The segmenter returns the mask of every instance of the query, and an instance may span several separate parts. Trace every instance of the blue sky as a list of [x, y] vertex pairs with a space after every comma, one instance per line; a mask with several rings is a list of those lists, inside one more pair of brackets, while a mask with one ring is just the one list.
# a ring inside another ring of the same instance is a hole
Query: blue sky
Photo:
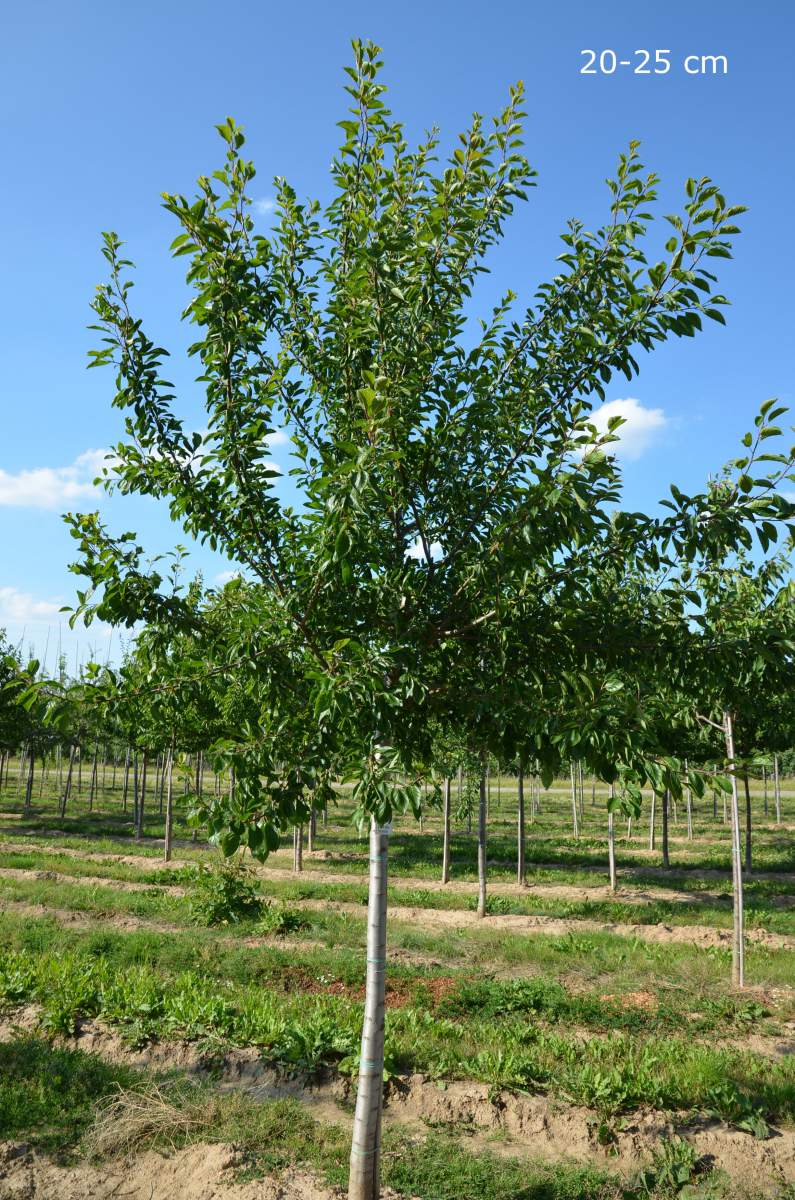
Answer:
[[[478, 298], [484, 308], [509, 285], [525, 298], [551, 273], [565, 219], [576, 215], [595, 225], [607, 211], [604, 179], [631, 138], [641, 138], [644, 161], [662, 175], [660, 213], [678, 206], [687, 175], [711, 175], [732, 201], [749, 205], [734, 261], [721, 266], [721, 286], [733, 302], [726, 330], [714, 325], [697, 339], [672, 342], [643, 363], [636, 382], [615, 381], [607, 400], [633, 401], [625, 454], [626, 498], [631, 507], [651, 506], [672, 481], [693, 488], [735, 451], [760, 402], [771, 395], [792, 402], [793, 243], [788, 234], [793, 190], [791, 49], [795, 23], [789, 2], [704, 5], [572, 2], [479, 4], [407, 0], [390, 6], [349, 2], [279, 5], [251, 0], [106, 3], [75, 1], [6, 5], [0, 60], [0, 140], [7, 184], [0, 194], [0, 414], [0, 628], [53, 657], [59, 638], [72, 659], [105, 652], [104, 632], [59, 633], [58, 607], [70, 600], [79, 581], [67, 571], [72, 542], [58, 514], [68, 508], [101, 508], [111, 528], [137, 530], [154, 552], [183, 539], [151, 500], [92, 497], [90, 483], [97, 453], [120, 436], [120, 414], [111, 408], [112, 374], [86, 370], [90, 295], [103, 277], [99, 231], [115, 228], [138, 266], [135, 301], [151, 336], [174, 352], [170, 375], [184, 395], [183, 413], [201, 428], [201, 399], [181, 352], [189, 338], [178, 317], [185, 300], [184, 261], [169, 259], [167, 247], [176, 230], [158, 202], [162, 190], [190, 192], [195, 177], [218, 166], [222, 148], [212, 126], [229, 114], [244, 125], [258, 173], [254, 193], [266, 210], [274, 174], [286, 175], [300, 194], [323, 196], [345, 103], [342, 72], [353, 36], [369, 37], [383, 46], [391, 106], [414, 137], [436, 123], [449, 145], [475, 109], [489, 114], [503, 103], [509, 83], [522, 78], [527, 88], [526, 150], [540, 177], [528, 203], [515, 215]], [[635, 64], [634, 50], [670, 49], [670, 73], [640, 76], [623, 67], [610, 76], [581, 76], [584, 48], [609, 49]], [[687, 75], [683, 63], [689, 55], [726, 55], [728, 75]], [[211, 580], [228, 564], [202, 551], [194, 560]]]

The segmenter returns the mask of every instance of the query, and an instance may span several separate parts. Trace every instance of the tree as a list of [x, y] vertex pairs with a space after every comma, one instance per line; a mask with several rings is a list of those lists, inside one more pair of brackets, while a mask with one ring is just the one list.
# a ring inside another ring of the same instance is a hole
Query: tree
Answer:
[[[243, 133], [230, 118], [218, 128], [227, 148], [225, 166], [200, 182], [196, 200], [168, 194], [165, 206], [181, 225], [173, 253], [187, 258], [192, 296], [185, 315], [199, 330], [190, 352], [199, 362], [206, 401], [206, 435], [186, 429], [163, 371], [164, 354], [131, 311], [130, 266], [114, 233], [103, 240], [110, 276], [93, 303], [103, 341], [92, 362], [114, 365], [127, 434], [104, 473], [108, 487], [163, 498], [187, 533], [226, 553], [245, 576], [224, 588], [220, 604], [193, 605], [148, 564], [134, 534], [112, 536], [94, 514], [69, 518], [81, 554], [75, 569], [90, 580], [75, 612], [192, 636], [202, 659], [184, 675], [222, 678], [240, 700], [237, 727], [215, 747], [234, 772], [234, 790], [208, 804], [209, 828], [228, 854], [242, 844], [264, 857], [286, 825], [302, 823], [335, 770], [353, 779], [360, 818], [370, 825], [371, 861], [366, 1010], [350, 1176], [351, 1200], [378, 1194], [383, 1036], [386, 857], [391, 815], [420, 805], [419, 773], [430, 760], [434, 729], [450, 730], [484, 760], [490, 751], [512, 762], [523, 736], [545, 772], [577, 742], [571, 725], [561, 746], [551, 723], [560, 699], [594, 692], [590, 648], [616, 623], [603, 595], [587, 604], [594, 554], [617, 567], [691, 556], [706, 543], [726, 545], [746, 523], [773, 522], [788, 508], [763, 479], [746, 492], [733, 480], [691, 497], [676, 492], [670, 518], [611, 511], [621, 488], [616, 461], [606, 454], [618, 423], [600, 436], [588, 418], [616, 371], [633, 378], [638, 350], [697, 331], [703, 317], [723, 319], [707, 260], [729, 256], [737, 212], [709, 180], [689, 180], [682, 215], [673, 215], [665, 260], [648, 262], [644, 248], [658, 179], [643, 174], [635, 144], [619, 161], [607, 223], [593, 234], [575, 220], [565, 232], [562, 266], [519, 316], [509, 291], [471, 339], [465, 328], [484, 258], [534, 178], [520, 147], [522, 87], [489, 128], [478, 115], [442, 170], [435, 167], [436, 133], [413, 151], [385, 106], [377, 47], [355, 43], [342, 145], [332, 165], [333, 198], [323, 211], [278, 179], [276, 221], [268, 236], [256, 230], [247, 193], [255, 168], [242, 157]], [[281, 501], [268, 440], [282, 426], [290, 432], [293, 475], [303, 500], [297, 509]], [[528, 700], [504, 673], [515, 654], [544, 704], [531, 736], [520, 734]], [[585, 760], [612, 779], [626, 741], [601, 737], [596, 727]]]

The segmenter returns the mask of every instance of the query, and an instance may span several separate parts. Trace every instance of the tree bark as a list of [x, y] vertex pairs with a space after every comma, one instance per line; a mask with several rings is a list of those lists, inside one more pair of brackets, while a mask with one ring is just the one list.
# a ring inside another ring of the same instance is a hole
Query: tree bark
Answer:
[[781, 792], [779, 766], [779, 758], [777, 754], [773, 758], [774, 774], [774, 795], [776, 814], [776, 824], [781, 825]]
[[65, 784], [61, 799], [60, 808], [60, 818], [63, 819], [65, 815], [66, 807], [71, 791], [76, 748], [74, 744], [70, 748], [70, 753]]
[[133, 753], [133, 821], [134, 830], [137, 830], [138, 824], [138, 807], [139, 785], [139, 775], [138, 754], [136, 749]]
[[443, 845], [442, 868], [442, 884], [448, 883], [450, 878], [450, 834], [451, 818], [450, 814], [451, 804], [451, 781], [449, 777], [444, 779], [443, 801]]
[[356, 1103], [351, 1151], [348, 1200], [377, 1200], [380, 1192], [380, 1153], [384, 1058], [388, 842], [391, 826], [379, 827], [371, 817], [366, 989]]
[[130, 749], [128, 745], [125, 750], [124, 778], [123, 787], [123, 811], [126, 812], [128, 804], [129, 777], [130, 771]]
[[486, 863], [487, 789], [485, 760], [482, 755], [480, 777], [478, 819], [478, 895], [477, 916], [482, 919], [486, 914], [487, 894]]
[[25, 815], [30, 815], [32, 808], [32, 792], [34, 779], [35, 759], [35, 753], [32, 743], [30, 747], [27, 778], [26, 783], [24, 806], [23, 810]]
[[[608, 812], [608, 848], [609, 882], [610, 890], [615, 893], [617, 886], [615, 847], [614, 822], [614, 814], [611, 807]], [[611, 783], [610, 790], [610, 799], [613, 800], [615, 796], [615, 785]]]
[[573, 835], [577, 839], [579, 836], [578, 808], [577, 795], [576, 768], [573, 759], [570, 767], [571, 779], [572, 809]]
[[668, 829], [669, 803], [670, 794], [667, 788], [663, 793], [661, 806], [662, 818], [662, 864], [665, 869], [668, 869], [670, 865], [669, 856], [669, 827]]
[[764, 810], [765, 819], [767, 819], [769, 814], [768, 793], [768, 781], [767, 768], [763, 765], [762, 769], [763, 777]]
[[137, 806], [135, 840], [140, 841], [143, 836], [143, 823], [145, 803], [147, 770], [147, 755], [145, 751], [143, 751], [140, 778], [140, 789]]
[[731, 788], [732, 858], [733, 892], [733, 929], [732, 984], [738, 988], [743, 988], [745, 983], [744, 968], [744, 916], [741, 841], [737, 779], [735, 769], [735, 753], [732, 717], [729, 711], [725, 710], [723, 716], [723, 723], [727, 757], [729, 761]]
[[174, 743], [172, 738], [172, 743], [169, 749], [165, 770], [167, 782], [166, 789], [166, 808], [164, 850], [165, 861], [170, 861], [172, 856], [173, 828], [173, 761]]
[[95, 743], [89, 789], [89, 812], [93, 811], [94, 800], [97, 786], [97, 761], [98, 753], [96, 743]]
[[166, 754], [163, 754], [160, 768], [159, 791], [159, 815], [163, 816], [164, 800], [164, 792], [166, 780], [166, 773], [167, 767]]
[[656, 831], [655, 827], [656, 809], [656, 793], [652, 791], [650, 810], [649, 835], [649, 850], [654, 851], [656, 843]]
[[18, 797], [21, 787], [24, 770], [28, 752], [28, 747], [26, 742], [21, 749], [15, 792], [15, 796]]
[[294, 852], [293, 867], [293, 871], [297, 873], [301, 872], [303, 868], [303, 824], [294, 826], [293, 846]]
[[517, 881], [520, 886], [526, 886], [525, 841], [525, 812], [524, 789], [524, 771], [521, 761], [518, 768], [517, 784], [518, 796], [517, 837], [518, 841], [517, 850]]
[[[203, 794], [203, 773], [204, 767], [203, 752], [201, 749], [197, 754], [196, 763], [195, 786], [195, 793], [198, 801], [200, 804]], [[198, 828], [194, 825], [192, 833], [192, 841], [195, 843], [198, 839]]]
[[746, 768], [743, 775], [745, 799], [745, 867], [746, 874], [750, 875], [752, 868], [752, 808], [748, 769]]

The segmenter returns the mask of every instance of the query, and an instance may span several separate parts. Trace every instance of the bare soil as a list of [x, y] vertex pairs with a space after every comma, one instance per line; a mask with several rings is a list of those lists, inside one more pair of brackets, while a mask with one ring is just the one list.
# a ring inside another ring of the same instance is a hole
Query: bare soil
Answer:
[[30, 1150], [24, 1143], [2, 1142], [0, 1146], [0, 1200], [167, 1200], [332, 1200], [342, 1194], [324, 1186], [307, 1171], [291, 1170], [279, 1176], [241, 1183], [235, 1182], [235, 1175], [245, 1164], [243, 1155], [236, 1147], [226, 1144], [196, 1144], [169, 1154], [148, 1151], [129, 1161], [123, 1160], [97, 1165], [84, 1162], [70, 1166], [60, 1166], [44, 1156]]
[[[393, 904], [390, 909], [393, 920], [424, 929], [459, 929], [490, 928], [504, 932], [564, 936], [569, 933], [609, 933], [658, 944], [687, 943], [705, 948], [731, 946], [731, 930], [695, 924], [678, 925], [603, 922], [587, 918], [561, 918], [543, 915], [501, 914], [478, 918], [474, 912], [461, 909], [446, 910]], [[121, 892], [144, 892], [154, 890], [176, 896], [185, 895], [185, 889], [175, 885], [166, 887], [154, 884], [109, 880], [103, 877], [66, 875], [58, 872], [16, 868], [0, 868], [0, 877], [34, 880], [52, 880], [64, 884], [110, 887]], [[749, 942], [774, 950], [795, 949], [795, 937], [771, 933], [762, 929], [748, 929], [745, 936]], [[360, 903], [305, 899], [295, 902], [298, 907], [314, 911], [330, 911], [361, 915], [364, 909]], [[119, 914], [107, 919], [118, 928], [148, 927], [168, 930], [178, 928]], [[257, 940], [266, 943], [268, 939], [249, 939], [245, 942], [255, 944]], [[566, 889], [573, 894], [576, 889]], [[50, 912], [63, 910], [45, 909]]]
[[[707, 1164], [727, 1172], [739, 1190], [767, 1188], [772, 1196], [784, 1185], [795, 1181], [795, 1130], [776, 1130], [764, 1141], [708, 1118], [695, 1119], [650, 1111], [636, 1113], [618, 1123], [610, 1150], [597, 1142], [595, 1114], [560, 1097], [494, 1092], [485, 1084], [468, 1081], [440, 1082], [415, 1074], [390, 1080], [386, 1094], [385, 1122], [419, 1132], [437, 1126], [467, 1137], [467, 1146], [554, 1163], [564, 1158], [608, 1166], [627, 1176], [646, 1163], [661, 1141], [677, 1135], [691, 1141]], [[256, 1184], [262, 1191], [245, 1190], [252, 1185], [233, 1183], [233, 1170], [241, 1161], [231, 1146], [193, 1147], [167, 1157], [151, 1152], [138, 1156], [133, 1164], [61, 1169], [15, 1146], [0, 1154], [0, 1200], [21, 1200], [129, 1197], [144, 1200], [221, 1200], [330, 1200], [335, 1194], [304, 1173], [291, 1173], [279, 1181]], [[293, 1097], [303, 1102], [316, 1119], [350, 1127], [351, 1082], [331, 1071], [322, 1079], [282, 1075], [263, 1063], [255, 1049], [230, 1050], [221, 1057], [210, 1057], [193, 1044], [174, 1042], [156, 1043], [131, 1051], [114, 1032], [93, 1021], [83, 1022], [75, 1038], [61, 1041], [110, 1060], [156, 1071], [179, 1069], [190, 1075], [212, 1079], [219, 1090], [241, 1089], [258, 1099]], [[18, 1029], [34, 1029], [38, 1012], [30, 1005], [0, 1023], [0, 1040], [7, 1040]], [[202, 1168], [192, 1152], [200, 1149]]]

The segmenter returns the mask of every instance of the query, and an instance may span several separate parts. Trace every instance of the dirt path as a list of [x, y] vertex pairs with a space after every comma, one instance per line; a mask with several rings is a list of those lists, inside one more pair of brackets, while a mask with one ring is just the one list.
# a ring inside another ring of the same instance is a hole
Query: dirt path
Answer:
[[[731, 946], [731, 931], [710, 926], [605, 922], [586, 918], [561, 918], [543, 915], [499, 914], [478, 918], [474, 912], [460, 909], [439, 909], [391, 904], [391, 920], [398, 924], [409, 924], [413, 929], [488, 930], [526, 935], [564, 936], [570, 933], [605, 933], [660, 944], [686, 943], [705, 948]], [[0, 868], [0, 877], [37, 881], [49, 880], [67, 885], [104, 887], [123, 892], [141, 893], [155, 891], [183, 897], [185, 888], [112, 880], [103, 877], [67, 875], [52, 871], [39, 871], [17, 868]], [[342, 913], [363, 917], [364, 909], [361, 903], [304, 899], [293, 903], [302, 910]], [[774, 950], [795, 950], [795, 936], [774, 934], [762, 929], [748, 929], [746, 935], [748, 942]], [[147, 927], [171, 931], [185, 926], [164, 925], [123, 914], [114, 914], [105, 920], [117, 928], [131, 927], [117, 922], [139, 921]], [[245, 944], [266, 943], [268, 939], [243, 939]]]
[[[479, 919], [474, 912], [391, 905], [391, 921], [396, 924], [407, 924], [413, 929], [478, 930], [529, 935], [565, 936], [570, 933], [607, 933], [622, 937], [661, 944], [686, 943], [705, 948], [731, 946], [731, 930], [698, 925], [640, 924], [602, 922], [586, 918], [562, 918], [540, 915], [490, 915]], [[746, 932], [747, 941], [774, 950], [795, 949], [795, 937], [775, 934], [759, 929], [751, 929]], [[362, 906], [350, 903], [304, 900], [298, 905], [304, 909], [363, 914]]]
[[[519, 1095], [504, 1091], [494, 1094], [487, 1084], [465, 1081], [438, 1081], [416, 1074], [392, 1080], [386, 1090], [385, 1123], [421, 1134], [429, 1127], [443, 1127], [453, 1134], [467, 1130], [466, 1147], [550, 1162], [566, 1159], [608, 1166], [626, 1176], [648, 1162], [653, 1150], [673, 1136], [687, 1137], [707, 1163], [727, 1172], [737, 1187], [779, 1189], [795, 1180], [795, 1131], [779, 1130], [763, 1142], [708, 1118], [672, 1116], [650, 1111], [624, 1115], [618, 1124], [610, 1153], [595, 1141], [593, 1112], [541, 1095]], [[350, 1128], [350, 1083], [332, 1071], [322, 1081], [279, 1075], [252, 1050], [231, 1050], [221, 1059], [206, 1060], [194, 1044], [163, 1042], [136, 1051], [126, 1048], [119, 1037], [96, 1021], [83, 1022], [75, 1038], [63, 1041], [109, 1060], [159, 1072], [177, 1069], [195, 1077], [212, 1078], [220, 1090], [240, 1089], [257, 1099], [292, 1097], [301, 1101], [316, 1119]], [[125, 1196], [179, 1200], [214, 1200], [215, 1196], [236, 1200], [298, 1200], [323, 1200], [334, 1195], [303, 1174], [297, 1177], [308, 1191], [293, 1191], [290, 1175], [280, 1183], [284, 1191], [227, 1190], [228, 1172], [235, 1166], [228, 1147], [214, 1147], [207, 1160], [210, 1178], [200, 1169], [193, 1177], [185, 1165], [198, 1166], [186, 1150], [167, 1158], [147, 1152], [131, 1163], [129, 1187], [138, 1188], [138, 1179], [163, 1190], [124, 1192]], [[115, 1168], [73, 1168], [75, 1172], [98, 1171], [99, 1175], [69, 1178], [34, 1156], [12, 1154], [0, 1159], [0, 1196], [68, 1200], [91, 1195], [110, 1198], [114, 1191], [68, 1191], [73, 1183], [116, 1184]], [[30, 1006], [0, 1023], [0, 1040], [8, 1040], [18, 1028], [29, 1031], [35, 1026], [37, 1011]], [[34, 1184], [34, 1190], [3, 1191], [4, 1182], [21, 1178]]]
[[30, 1151], [24, 1143], [0, 1142], [0, 1200], [139, 1200], [334, 1200], [342, 1194], [326, 1187], [306, 1171], [291, 1170], [279, 1175], [242, 1183], [235, 1182], [235, 1173], [245, 1166], [245, 1155], [232, 1145], [220, 1143], [199, 1143], [169, 1154], [147, 1151], [129, 1160], [118, 1160], [98, 1165], [86, 1162], [67, 1167], [57, 1165], [44, 1155]]
[[[191, 931], [193, 927], [151, 920], [131, 914], [119, 913], [108, 915], [94, 914], [47, 905], [0, 898], [0, 913], [6, 911], [26, 917], [50, 919], [61, 925], [88, 930], [109, 928], [122, 932], [144, 931], [167, 934], [184, 934]], [[300, 952], [329, 949], [327, 944], [315, 939], [292, 939], [279, 936], [242, 936], [229, 933], [215, 933], [218, 942], [249, 949], [267, 948]], [[420, 967], [439, 968], [442, 964], [437, 957], [394, 946], [387, 951], [389, 961]], [[445, 967], [450, 969], [468, 965], [464, 959], [446, 960]]]
[[[729, 893], [685, 890], [673, 888], [655, 888], [651, 890], [621, 885], [614, 894], [607, 885], [529, 884], [524, 886], [506, 880], [495, 880], [489, 884], [490, 894], [511, 897], [536, 897], [577, 902], [596, 902], [619, 900], [650, 904], [659, 901], [699, 904], [730, 904]], [[194, 860], [173, 859], [169, 862], [137, 855], [120, 855], [67, 848], [32, 846], [24, 843], [0, 842], [0, 853], [37, 853], [54, 856], [59, 855], [80, 861], [124, 865], [140, 870], [158, 871], [196, 866]], [[299, 884], [303, 881], [343, 885], [361, 885], [366, 883], [365, 875], [329, 870], [313, 864], [303, 875], [295, 873], [291, 867], [271, 865], [272, 855], [267, 864], [251, 864], [253, 870], [267, 880], [290, 881]], [[416, 890], [449, 895], [474, 896], [476, 892], [476, 882], [456, 880], [443, 884], [437, 879], [394, 875], [390, 885], [396, 890]], [[795, 896], [772, 897], [769, 902], [777, 907], [795, 907]], [[323, 861], [324, 852], [304, 852], [305, 860]], [[631, 868], [625, 872], [619, 871], [619, 879], [632, 880]], [[103, 881], [123, 889], [123, 881], [108, 880]], [[19, 868], [0, 868], [0, 873], [7, 874]], [[177, 894], [181, 890], [158, 885]], [[130, 890], [151, 885], [134, 884]]]

